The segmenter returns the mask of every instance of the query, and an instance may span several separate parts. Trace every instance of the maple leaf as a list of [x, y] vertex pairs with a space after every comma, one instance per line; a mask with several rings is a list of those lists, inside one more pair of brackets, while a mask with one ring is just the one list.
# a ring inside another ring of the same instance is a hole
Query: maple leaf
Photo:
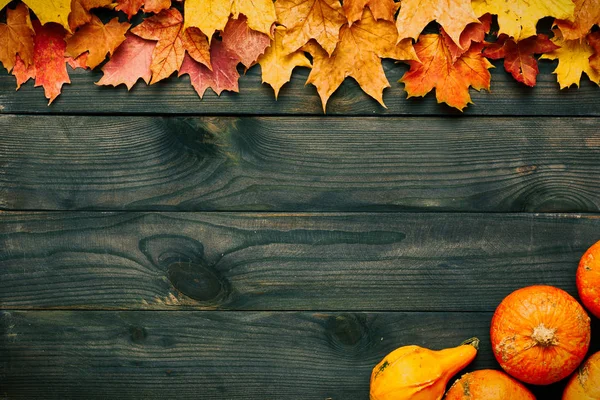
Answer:
[[403, 0], [397, 20], [398, 36], [399, 40], [407, 38], [417, 39], [427, 24], [435, 20], [441, 25], [455, 43], [459, 43], [461, 34], [469, 23], [479, 23], [471, 5], [471, 0]]
[[484, 41], [486, 33], [491, 29], [492, 17], [490, 14], [486, 14], [480, 18], [480, 22], [468, 24], [463, 32], [461, 33], [459, 43], [458, 45], [450, 38], [446, 32], [442, 28], [442, 36], [447, 47], [452, 57], [452, 62], [454, 62], [462, 55], [468, 51], [472, 43], [480, 43]]
[[334, 51], [337, 44], [340, 40], [340, 29], [346, 23], [346, 19], [342, 11], [342, 6], [338, 0], [277, 0], [275, 3], [277, 13], [278, 21], [287, 28], [283, 43], [284, 48], [290, 53], [297, 50], [314, 38], [330, 56]]
[[237, 64], [240, 62], [238, 56], [226, 48], [221, 41], [214, 41], [211, 46], [210, 54], [213, 70], [208, 69], [205, 65], [198, 63], [187, 54], [179, 72], [179, 77], [188, 73], [192, 85], [200, 97], [202, 98], [207, 88], [211, 88], [218, 96], [225, 90], [239, 92], [238, 84], [239, 74], [237, 70]]
[[115, 18], [105, 25], [102, 22], [98, 17], [92, 16], [91, 22], [83, 26], [73, 35], [67, 39], [67, 43], [66, 54], [74, 58], [88, 51], [87, 65], [91, 70], [104, 61], [107, 54], [112, 54], [115, 49], [125, 40], [125, 34], [131, 26], [129, 23], [119, 23], [117, 18]]
[[42, 86], [48, 99], [50, 104], [60, 95], [62, 87], [64, 83], [71, 83], [67, 72], [65, 56], [66, 44], [64, 38], [66, 34], [65, 30], [61, 26], [54, 24], [49, 24], [42, 26], [39, 21], [34, 21], [33, 25], [35, 33], [34, 44], [33, 64], [28, 68], [19, 56], [12, 73], [17, 79], [17, 89], [23, 83], [31, 78], [35, 78], [35, 87]]
[[171, 7], [171, 0], [117, 0], [116, 11], [123, 11], [128, 17], [129, 20], [141, 10], [142, 6], [144, 6], [144, 12], [151, 13], [158, 13]]
[[292, 72], [295, 67], [311, 67], [311, 63], [305, 55], [303, 51], [297, 51], [290, 53], [286, 52], [282, 43], [286, 30], [284, 26], [275, 27], [273, 43], [258, 60], [262, 71], [262, 82], [267, 83], [273, 88], [276, 100], [281, 87], [285, 84], [290, 81]]
[[256, 61], [260, 55], [264, 53], [267, 47], [269, 47], [271, 40], [266, 34], [250, 29], [247, 23], [247, 18], [239, 15], [238, 19], [230, 19], [225, 28], [222, 35], [223, 44], [227, 49], [236, 54], [242, 63], [246, 68], [250, 68]]
[[[40, 21], [42, 25], [50, 22], [54, 22], [60, 24], [68, 30], [70, 30], [68, 18], [71, 8], [71, 0], [22, 0], [35, 14]], [[4, 8], [12, 0], [0, 0], [0, 10]]]
[[79, 27], [84, 25], [92, 21], [92, 15], [90, 11], [91, 9], [96, 8], [108, 7], [113, 4], [113, 0], [72, 0], [71, 5], [71, 12], [68, 18], [69, 24], [71, 31], [75, 31]]
[[15, 64], [17, 55], [19, 55], [26, 68], [33, 63], [33, 58], [34, 40], [33, 42], [34, 32], [30, 18], [29, 11], [24, 4], [18, 4], [16, 8], [7, 10], [7, 24], [0, 24], [0, 61], [9, 73], [13, 68]]
[[534, 58], [534, 54], [540, 54], [550, 52], [559, 48], [546, 35], [541, 34], [516, 42], [505, 34], [501, 34], [496, 42], [486, 46], [483, 53], [487, 57], [493, 59], [499, 59], [504, 58], [504, 68], [518, 81], [532, 87], [536, 85], [536, 78], [539, 72], [537, 60]]
[[541, 18], [550, 17], [572, 20], [575, 6], [572, 0], [473, 0], [472, 4], [477, 15], [481, 15], [489, 13], [498, 15], [499, 33], [504, 33], [512, 37], [517, 41], [536, 35], [536, 24]]
[[558, 65], [553, 73], [557, 75], [557, 79], [561, 89], [569, 87], [574, 84], [579, 87], [580, 80], [583, 73], [586, 73], [590, 80], [600, 85], [600, 71], [593, 68], [590, 64], [590, 59], [594, 54], [593, 48], [588, 44], [586, 40], [565, 40], [559, 30], [554, 30], [555, 35], [552, 42], [561, 47], [551, 52], [542, 55], [542, 59], [558, 60]]
[[592, 33], [587, 36], [588, 43], [595, 53], [589, 58], [590, 66], [598, 72], [600, 73], [600, 31]]
[[152, 75], [151, 65], [153, 52], [157, 42], [143, 39], [128, 32], [125, 40], [116, 50], [110, 59], [102, 68], [104, 75], [96, 85], [108, 85], [117, 86], [124, 83], [129, 91], [141, 77], [149, 85]]
[[338, 88], [345, 78], [349, 76], [354, 78], [365, 92], [375, 99], [383, 106], [383, 90], [390, 86], [381, 64], [381, 57], [399, 60], [417, 60], [410, 38], [397, 44], [397, 32], [393, 23], [384, 20], [376, 21], [369, 10], [365, 9], [362, 19], [351, 26], [345, 25], [342, 29], [340, 35], [340, 42], [330, 57], [318, 44], [311, 42], [305, 47], [313, 57], [313, 68], [306, 82], [315, 85], [322, 101], [324, 112], [328, 100], [332, 93]]
[[271, 26], [275, 23], [276, 17], [275, 8], [272, 0], [186, 0], [184, 4], [185, 17], [185, 27], [197, 27], [211, 39], [215, 31], [224, 29], [231, 14], [237, 19], [241, 13], [247, 17], [248, 26], [252, 29], [270, 35]]
[[564, 39], [571, 40], [582, 38], [588, 33], [595, 24], [600, 24], [600, 0], [573, 0], [575, 4], [574, 18], [573, 21], [561, 20], [556, 20], [555, 23], [560, 29], [563, 35]]
[[208, 43], [205, 36], [197, 31], [184, 29], [183, 24], [183, 18], [180, 12], [176, 8], [171, 8], [144, 20], [141, 24], [134, 28], [131, 32], [144, 39], [154, 40], [158, 41], [153, 53], [151, 66], [152, 74], [152, 79], [150, 85], [168, 77], [180, 68], [184, 60], [186, 49], [195, 60], [201, 62], [210, 68], [210, 62], [208, 48]]
[[373, 16], [376, 20], [383, 19], [392, 22], [394, 21], [394, 16], [399, 5], [393, 1], [395, 0], [343, 0], [343, 10], [349, 25], [361, 19], [364, 8], [368, 6]]
[[88, 54], [87, 52], [75, 57], [67, 56], [66, 59], [67, 64], [73, 69], [81, 68], [82, 69], [89, 69], [87, 65]]
[[436, 96], [438, 103], [445, 103], [462, 111], [471, 101], [469, 93], [469, 86], [478, 90], [485, 89], [489, 90], [491, 77], [488, 69], [494, 67], [481, 53], [483, 43], [473, 43], [468, 51], [453, 62], [451, 54], [442, 35], [434, 34], [421, 35], [415, 46], [416, 52], [421, 62], [409, 61], [410, 68], [401, 79], [408, 94], [408, 98], [416, 96], [424, 96], [434, 88], [436, 89]]

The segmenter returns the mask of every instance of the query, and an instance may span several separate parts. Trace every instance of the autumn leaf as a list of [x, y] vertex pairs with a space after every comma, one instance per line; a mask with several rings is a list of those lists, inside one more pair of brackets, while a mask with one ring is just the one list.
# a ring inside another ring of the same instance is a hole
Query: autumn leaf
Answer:
[[486, 46], [483, 53], [487, 57], [493, 59], [504, 59], [504, 66], [506, 71], [511, 73], [516, 80], [531, 87], [535, 86], [536, 82], [536, 78], [539, 72], [537, 60], [534, 58], [534, 54], [540, 54], [550, 52], [559, 48], [546, 35], [541, 34], [516, 42], [505, 34], [501, 34], [496, 42]]
[[376, 21], [370, 11], [366, 9], [361, 20], [351, 26], [345, 25], [342, 29], [340, 35], [341, 40], [331, 57], [317, 44], [313, 42], [309, 43], [305, 48], [313, 56], [313, 68], [306, 82], [315, 85], [322, 101], [324, 112], [329, 98], [337, 89], [347, 76], [353, 77], [359, 84], [363, 90], [385, 107], [383, 100], [383, 90], [390, 86], [381, 64], [381, 57], [399, 60], [417, 60], [410, 38], [397, 44], [397, 32], [393, 23], [384, 20]]
[[139, 12], [143, 5], [144, 7], [144, 12], [151, 13], [158, 13], [171, 7], [171, 0], [117, 0], [116, 10], [124, 12], [128, 17], [130, 19]]
[[579, 87], [580, 80], [583, 73], [587, 75], [590, 80], [600, 85], [600, 72], [590, 66], [590, 59], [594, 54], [594, 50], [587, 42], [587, 40], [564, 40], [559, 30], [554, 30], [555, 36], [551, 41], [561, 47], [549, 53], [542, 55], [542, 59], [558, 60], [558, 65], [553, 73], [557, 75], [557, 79], [561, 89], [569, 87], [574, 84]]
[[264, 53], [267, 47], [269, 47], [271, 40], [266, 34], [250, 29], [247, 23], [247, 18], [239, 15], [238, 19], [230, 19], [225, 28], [222, 35], [223, 45], [229, 50], [238, 56], [239, 59], [246, 68], [250, 68], [256, 61], [260, 55]]
[[87, 62], [88, 54], [87, 52], [75, 57], [67, 56], [66, 59], [67, 64], [73, 69], [81, 68], [82, 69], [89, 69], [88, 65], [87, 67]]
[[278, 21], [288, 29], [283, 41], [283, 47], [290, 53], [297, 50], [308, 42], [313, 38], [330, 56], [334, 51], [340, 39], [340, 28], [346, 23], [346, 19], [342, 12], [342, 7], [339, 0], [277, 0], [275, 3]]
[[97, 84], [117, 86], [124, 83], [129, 91], [141, 77], [149, 85], [152, 75], [151, 65], [153, 52], [157, 42], [143, 39], [128, 32], [125, 40], [116, 50], [109, 61], [102, 68], [104, 75]]
[[400, 40], [407, 38], [417, 39], [427, 24], [435, 20], [441, 25], [455, 43], [459, 43], [461, 34], [469, 23], [479, 23], [471, 5], [471, 0], [402, 0], [401, 6], [397, 21], [398, 36]]
[[24, 4], [18, 4], [16, 8], [7, 10], [7, 24], [0, 24], [0, 61], [9, 73], [13, 68], [15, 64], [17, 55], [19, 55], [26, 68], [33, 63], [33, 59], [34, 41], [33, 42], [34, 32], [30, 18], [29, 11]]
[[600, 0], [573, 0], [575, 4], [574, 18], [573, 21], [560, 20], [556, 20], [555, 23], [560, 29], [565, 40], [572, 40], [582, 38], [587, 35], [595, 24], [600, 24]]
[[587, 37], [588, 43], [595, 53], [589, 58], [590, 66], [595, 70], [600, 73], [600, 31], [589, 34]]
[[491, 29], [492, 17], [490, 14], [483, 15], [478, 23], [472, 23], [467, 26], [460, 36], [459, 44], [457, 44], [450, 38], [446, 32], [442, 28], [442, 36], [446, 46], [451, 55], [452, 62], [455, 62], [458, 58], [469, 50], [472, 43], [480, 43], [484, 41], [486, 33]]
[[72, 0], [71, 7], [71, 12], [68, 18], [69, 24], [71, 31], [75, 31], [79, 27], [84, 25], [92, 21], [92, 15], [90, 10], [96, 8], [108, 7], [113, 4], [113, 0]]
[[214, 41], [211, 46], [210, 51], [210, 56], [213, 69], [212, 71], [202, 64], [196, 61], [187, 54], [179, 72], [179, 76], [186, 74], [190, 77], [191, 83], [201, 99], [209, 86], [218, 96], [225, 90], [238, 92], [238, 86], [239, 74], [237, 70], [237, 64], [240, 62], [238, 56], [226, 48], [221, 41]]
[[245, 0], [186, 0], [184, 4], [185, 17], [185, 27], [198, 27], [210, 40], [216, 30], [222, 31], [225, 27], [231, 14], [236, 18], [241, 14], [246, 15], [248, 26], [252, 29], [270, 35], [270, 29], [276, 19], [275, 8], [272, 0], [255, 0], [251, 1]]
[[477, 90], [485, 89], [489, 90], [491, 77], [488, 69], [494, 67], [481, 53], [483, 43], [473, 43], [468, 51], [453, 62], [451, 54], [442, 35], [434, 34], [421, 35], [415, 46], [416, 53], [421, 61], [409, 61], [410, 69], [401, 79], [408, 94], [408, 98], [416, 96], [424, 96], [435, 88], [438, 103], [445, 103], [462, 111], [471, 101], [469, 93], [469, 86]]
[[20, 57], [19, 57], [12, 74], [17, 78], [17, 89], [23, 83], [31, 78], [35, 78], [35, 87], [42, 86], [48, 99], [50, 104], [60, 95], [62, 87], [64, 83], [71, 83], [67, 72], [65, 56], [66, 44], [64, 38], [66, 34], [65, 30], [61, 26], [54, 24], [49, 24], [42, 26], [39, 21], [34, 21], [33, 25], [35, 33], [34, 44], [33, 64], [28, 69]]
[[104, 61], [107, 54], [112, 54], [115, 49], [125, 40], [125, 34], [131, 26], [129, 23], [122, 23], [118, 22], [118, 18], [115, 18], [105, 25], [98, 17], [92, 16], [91, 22], [82, 27], [72, 36], [67, 39], [67, 43], [66, 54], [74, 58], [85, 52], [89, 52], [87, 59], [87, 65], [91, 70]]
[[[54, 22], [60, 24], [68, 30], [70, 30], [68, 19], [71, 8], [71, 0], [22, 0], [35, 14], [41, 23], [42, 25], [50, 22]], [[1, 10], [12, 0], [0, 0], [0, 10]]]
[[184, 60], [186, 49], [196, 60], [201, 62], [210, 67], [208, 48], [208, 43], [205, 36], [198, 32], [194, 33], [194, 30], [185, 30], [183, 26], [183, 18], [180, 12], [174, 8], [163, 11], [159, 14], [146, 19], [139, 25], [130, 31], [143, 39], [154, 40], [158, 41], [153, 53], [151, 66], [152, 76], [151, 84], [167, 78], [174, 72], [180, 68]]
[[517, 41], [536, 35], [536, 25], [539, 20], [545, 17], [554, 17], [560, 19], [572, 20], [575, 6], [572, 0], [473, 0], [472, 4], [476, 14], [481, 15], [489, 13], [498, 15], [499, 32], [511, 36]]
[[376, 20], [383, 19], [392, 22], [394, 21], [394, 16], [397, 10], [399, 3], [395, 3], [394, 0], [343, 0], [343, 10], [349, 25], [361, 19], [364, 8], [368, 6], [373, 16]]
[[311, 63], [305, 55], [303, 51], [296, 51], [292, 53], [288, 53], [284, 48], [282, 43], [285, 36], [286, 27], [280, 26], [274, 30], [274, 39], [272, 44], [258, 60], [262, 71], [262, 82], [268, 84], [273, 88], [276, 100], [281, 87], [285, 84], [290, 81], [292, 72], [295, 67], [311, 67]]

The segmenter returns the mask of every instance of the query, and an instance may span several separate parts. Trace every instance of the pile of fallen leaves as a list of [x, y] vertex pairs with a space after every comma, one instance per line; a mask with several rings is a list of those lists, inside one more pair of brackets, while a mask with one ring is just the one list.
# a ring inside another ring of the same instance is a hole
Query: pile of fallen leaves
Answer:
[[[595, 25], [600, 23], [600, 0], [401, 0], [289, 0], [99, 0], [0, 0], [0, 9], [5, 9], [6, 23], [0, 23], [0, 62], [16, 78], [17, 88], [30, 79], [35, 79], [35, 86], [42, 86], [50, 103], [60, 94], [63, 84], [70, 82], [67, 67], [89, 69], [100, 67], [104, 74], [98, 85], [125, 85], [130, 89], [140, 78], [150, 85], [174, 75], [189, 75], [190, 81], [201, 98], [208, 87], [218, 94], [224, 91], [238, 91], [239, 71], [259, 63], [263, 81], [272, 87], [276, 97], [296, 66], [312, 68], [307, 82], [315, 85], [324, 106], [346, 77], [353, 77], [365, 92], [383, 105], [382, 91], [390, 85], [381, 63], [383, 58], [407, 62], [411, 67], [402, 78], [408, 97], [425, 95], [435, 88], [438, 101], [462, 110], [470, 101], [469, 88], [490, 90], [490, 59], [504, 59], [504, 67], [519, 82], [534, 87], [538, 70], [536, 55], [542, 58], [559, 60], [555, 72], [561, 88], [578, 85], [584, 72], [592, 82], [600, 84], [600, 33]], [[545, 16], [555, 18], [551, 37], [536, 31], [536, 23]], [[91, 9], [108, 8], [102, 15], [115, 14], [101, 20]], [[433, 33], [422, 33], [433, 21], [438, 24]]]

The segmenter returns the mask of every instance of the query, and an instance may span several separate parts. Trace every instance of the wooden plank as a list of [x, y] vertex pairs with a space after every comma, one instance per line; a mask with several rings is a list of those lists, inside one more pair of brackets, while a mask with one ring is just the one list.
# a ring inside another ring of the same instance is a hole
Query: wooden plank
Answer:
[[20, 213], [0, 212], [0, 309], [134, 309], [324, 310], [413, 311], [494, 311], [498, 303], [514, 289], [533, 284], [549, 284], [563, 288], [576, 296], [575, 273], [579, 259], [585, 250], [600, 238], [600, 220], [597, 216], [575, 215], [399, 213], [352, 214], [146, 213]]
[[0, 208], [17, 210], [117, 209], [138, 210], [323, 211], [413, 211], [417, 210], [495, 212], [597, 212], [600, 208], [600, 120], [595, 118], [366, 118], [334, 117], [194, 118], [43, 116], [0, 116], [0, 173]]
[[[311, 85], [305, 86], [309, 69], [297, 69], [290, 84], [284, 86], [279, 95], [279, 100], [275, 101], [272, 89], [261, 82], [260, 67], [253, 67], [240, 80], [240, 94], [226, 92], [219, 97], [209, 91], [200, 99], [189, 83], [187, 76], [180, 79], [173, 77], [152, 87], [136, 86], [129, 94], [125, 87], [101, 87], [94, 85], [102, 76], [101, 71], [91, 72], [78, 70], [71, 72], [72, 84], [64, 87], [62, 95], [49, 107], [41, 89], [33, 87], [33, 82], [26, 83], [19, 92], [15, 92], [15, 79], [3, 70], [0, 74], [0, 113], [66, 113], [163, 114], [167, 113], [188, 114], [310, 114], [321, 115], [323, 111], [315, 88]], [[553, 71], [557, 62], [541, 61], [537, 86], [533, 89], [520, 84], [504, 71], [501, 61], [494, 61], [496, 68], [492, 70], [492, 92], [470, 90], [474, 104], [465, 109], [465, 114], [470, 115], [600, 116], [600, 89], [586, 78], [582, 78], [581, 88], [577, 89], [560, 90]], [[407, 99], [403, 85], [397, 82], [408, 69], [407, 65], [384, 61], [384, 68], [391, 85], [383, 94], [387, 110], [362, 92], [354, 80], [348, 79], [332, 97], [327, 106], [327, 114], [354, 115], [459, 115], [459, 111], [437, 103], [434, 95], [430, 94], [424, 99], [419, 98]]]
[[[344, 313], [204, 312], [33, 312], [29, 311], [9, 312], [0, 312], [0, 362], [2, 377], [1, 393], [7, 398], [165, 399], [175, 396], [179, 399], [351, 399], [368, 399], [370, 372], [374, 365], [389, 352], [402, 345], [415, 344], [432, 348], [455, 346], [468, 337], [477, 336], [481, 338], [481, 348], [476, 360], [467, 370], [498, 367], [491, 352], [488, 335], [491, 313]], [[535, 388], [538, 398], [559, 400], [562, 384]], [[593, 343], [593, 351], [598, 349], [598, 340]]]

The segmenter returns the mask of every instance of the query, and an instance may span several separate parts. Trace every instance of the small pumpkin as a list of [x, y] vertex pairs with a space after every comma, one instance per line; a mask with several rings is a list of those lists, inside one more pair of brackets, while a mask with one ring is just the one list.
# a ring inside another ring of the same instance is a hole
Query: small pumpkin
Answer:
[[598, 241], [585, 252], [580, 261], [576, 274], [576, 283], [579, 295], [583, 304], [596, 317], [600, 318], [600, 241]]
[[386, 356], [372, 371], [370, 386], [370, 400], [441, 400], [447, 384], [451, 377], [469, 364], [476, 356], [480, 339], [474, 338], [466, 341], [457, 347], [436, 351], [412, 345], [398, 348]]
[[480, 370], [465, 374], [453, 384], [446, 394], [445, 400], [536, 400], [535, 396], [522, 384], [501, 371], [486, 369], [488, 370]]
[[491, 341], [494, 354], [503, 369], [510, 375], [523, 382], [539, 385], [551, 384], [567, 377], [579, 366], [588, 350], [591, 336], [590, 319], [581, 305], [565, 291], [551, 286], [532, 286], [517, 290], [505, 298], [495, 311], [491, 325]]
[[600, 352], [597, 352], [590, 357], [578, 370], [570, 379], [563, 393], [562, 400], [596, 400], [600, 399]]

